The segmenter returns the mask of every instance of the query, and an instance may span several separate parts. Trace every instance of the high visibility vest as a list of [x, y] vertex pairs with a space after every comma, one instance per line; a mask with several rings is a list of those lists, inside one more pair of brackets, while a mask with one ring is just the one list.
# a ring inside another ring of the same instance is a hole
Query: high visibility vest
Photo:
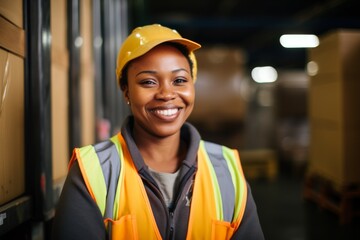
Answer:
[[[142, 181], [133, 162], [127, 146], [121, 134], [119, 134], [105, 142], [74, 149], [69, 168], [75, 160], [77, 160], [87, 188], [91, 196], [97, 204], [102, 214], [111, 239], [162, 239], [156, 223], [146, 191]], [[187, 239], [230, 239], [234, 232], [239, 226], [244, 213], [247, 197], [247, 185], [241, 168], [239, 156], [237, 151], [223, 146], [201, 140], [198, 152], [198, 168], [194, 182], [188, 226]]]

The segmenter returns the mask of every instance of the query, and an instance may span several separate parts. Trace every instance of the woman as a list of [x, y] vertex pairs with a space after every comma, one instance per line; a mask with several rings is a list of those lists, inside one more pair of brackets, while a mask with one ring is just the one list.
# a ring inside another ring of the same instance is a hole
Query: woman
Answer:
[[199, 44], [182, 37], [174, 30], [156, 24], [137, 28], [126, 39], [119, 52], [116, 72], [119, 85], [132, 112], [123, 125], [121, 132], [107, 141], [75, 150], [70, 162], [69, 173], [60, 198], [53, 226], [53, 239], [264, 239], [253, 198], [242, 172], [237, 151], [212, 143], [203, 141], [195, 128], [186, 121], [193, 109], [195, 96], [194, 85], [196, 77], [196, 61], [193, 51], [200, 48]]

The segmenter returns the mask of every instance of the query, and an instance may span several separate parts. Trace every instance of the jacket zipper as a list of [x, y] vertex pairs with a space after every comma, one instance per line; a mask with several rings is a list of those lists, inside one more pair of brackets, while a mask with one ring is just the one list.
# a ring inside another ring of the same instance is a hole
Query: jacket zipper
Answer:
[[186, 183], [190, 177], [192, 177], [195, 172], [195, 167], [191, 167], [189, 170], [182, 179], [179, 186], [179, 191], [176, 198], [175, 202], [168, 208], [165, 203], [162, 195], [156, 183], [154, 183], [151, 179], [153, 178], [145, 171], [141, 171], [141, 174], [139, 171], [139, 173], [141, 177], [151, 188], [155, 189], [164, 208], [167, 212], [168, 218], [168, 223], [169, 227], [167, 233], [166, 232], [167, 237], [164, 239], [169, 239], [169, 240], [173, 239], [174, 229], [174, 212], [176, 208], [178, 202], [182, 194], [181, 194], [183, 190]]
[[[159, 201], [160, 200], [163, 207], [167, 213], [168, 213], [168, 207], [167, 207], [162, 195], [162, 194], [157, 185], [156, 182], [153, 181], [151, 175], [144, 171], [139, 172], [139, 173], [144, 182], [146, 182], [148, 185], [150, 187], [157, 193], [158, 197]], [[170, 219], [170, 218], [169, 214], [167, 214], [166, 213], [168, 220], [165, 222], [170, 223], [174, 220]], [[169, 235], [167, 231], [166, 235]], [[170, 238], [165, 238], [168, 239]]]
[[195, 171], [195, 168], [193, 167], [192, 166], [182, 179], [179, 186], [179, 195], [178, 193], [175, 201], [172, 205], [169, 210], [172, 211], [174, 211], [180, 198], [182, 194], [181, 194], [183, 190], [185, 185], [190, 177], [192, 177]]
[[173, 211], [169, 211], [169, 221], [170, 229], [169, 227], [168, 238], [166, 239], [173, 239], [174, 227], [174, 213]]
[[196, 168], [192, 167], [190, 169], [185, 175], [182, 179], [181, 181], [178, 189], [179, 189], [175, 202], [169, 207], [169, 213], [170, 227], [167, 240], [168, 239], [173, 239], [174, 229], [174, 213], [178, 202], [182, 194], [182, 192], [186, 183], [191, 176], [193, 176], [195, 169]]

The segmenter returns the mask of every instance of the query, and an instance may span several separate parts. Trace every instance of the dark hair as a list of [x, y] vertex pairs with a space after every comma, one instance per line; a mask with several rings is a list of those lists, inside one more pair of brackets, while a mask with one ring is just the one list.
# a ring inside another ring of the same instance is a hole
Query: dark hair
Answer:
[[[193, 63], [189, 56], [189, 50], [183, 45], [179, 43], [173, 42], [165, 42], [157, 46], [164, 45], [173, 47], [177, 49], [184, 55], [188, 62], [190, 67], [191, 73], [192, 78], [193, 76], [193, 70], [192, 72], [193, 67]], [[128, 83], [128, 78], [127, 76], [128, 72], [128, 68], [132, 61], [138, 58], [135, 58], [127, 63], [123, 68], [121, 72], [120, 81], [120, 86], [121, 90], [124, 90]]]

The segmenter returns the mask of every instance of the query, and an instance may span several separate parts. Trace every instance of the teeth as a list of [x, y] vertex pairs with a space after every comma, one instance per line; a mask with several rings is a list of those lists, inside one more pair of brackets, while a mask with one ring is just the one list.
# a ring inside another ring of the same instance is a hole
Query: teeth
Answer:
[[160, 115], [169, 116], [176, 114], [178, 111], [178, 109], [169, 109], [165, 110], [156, 110], [155, 112]]

